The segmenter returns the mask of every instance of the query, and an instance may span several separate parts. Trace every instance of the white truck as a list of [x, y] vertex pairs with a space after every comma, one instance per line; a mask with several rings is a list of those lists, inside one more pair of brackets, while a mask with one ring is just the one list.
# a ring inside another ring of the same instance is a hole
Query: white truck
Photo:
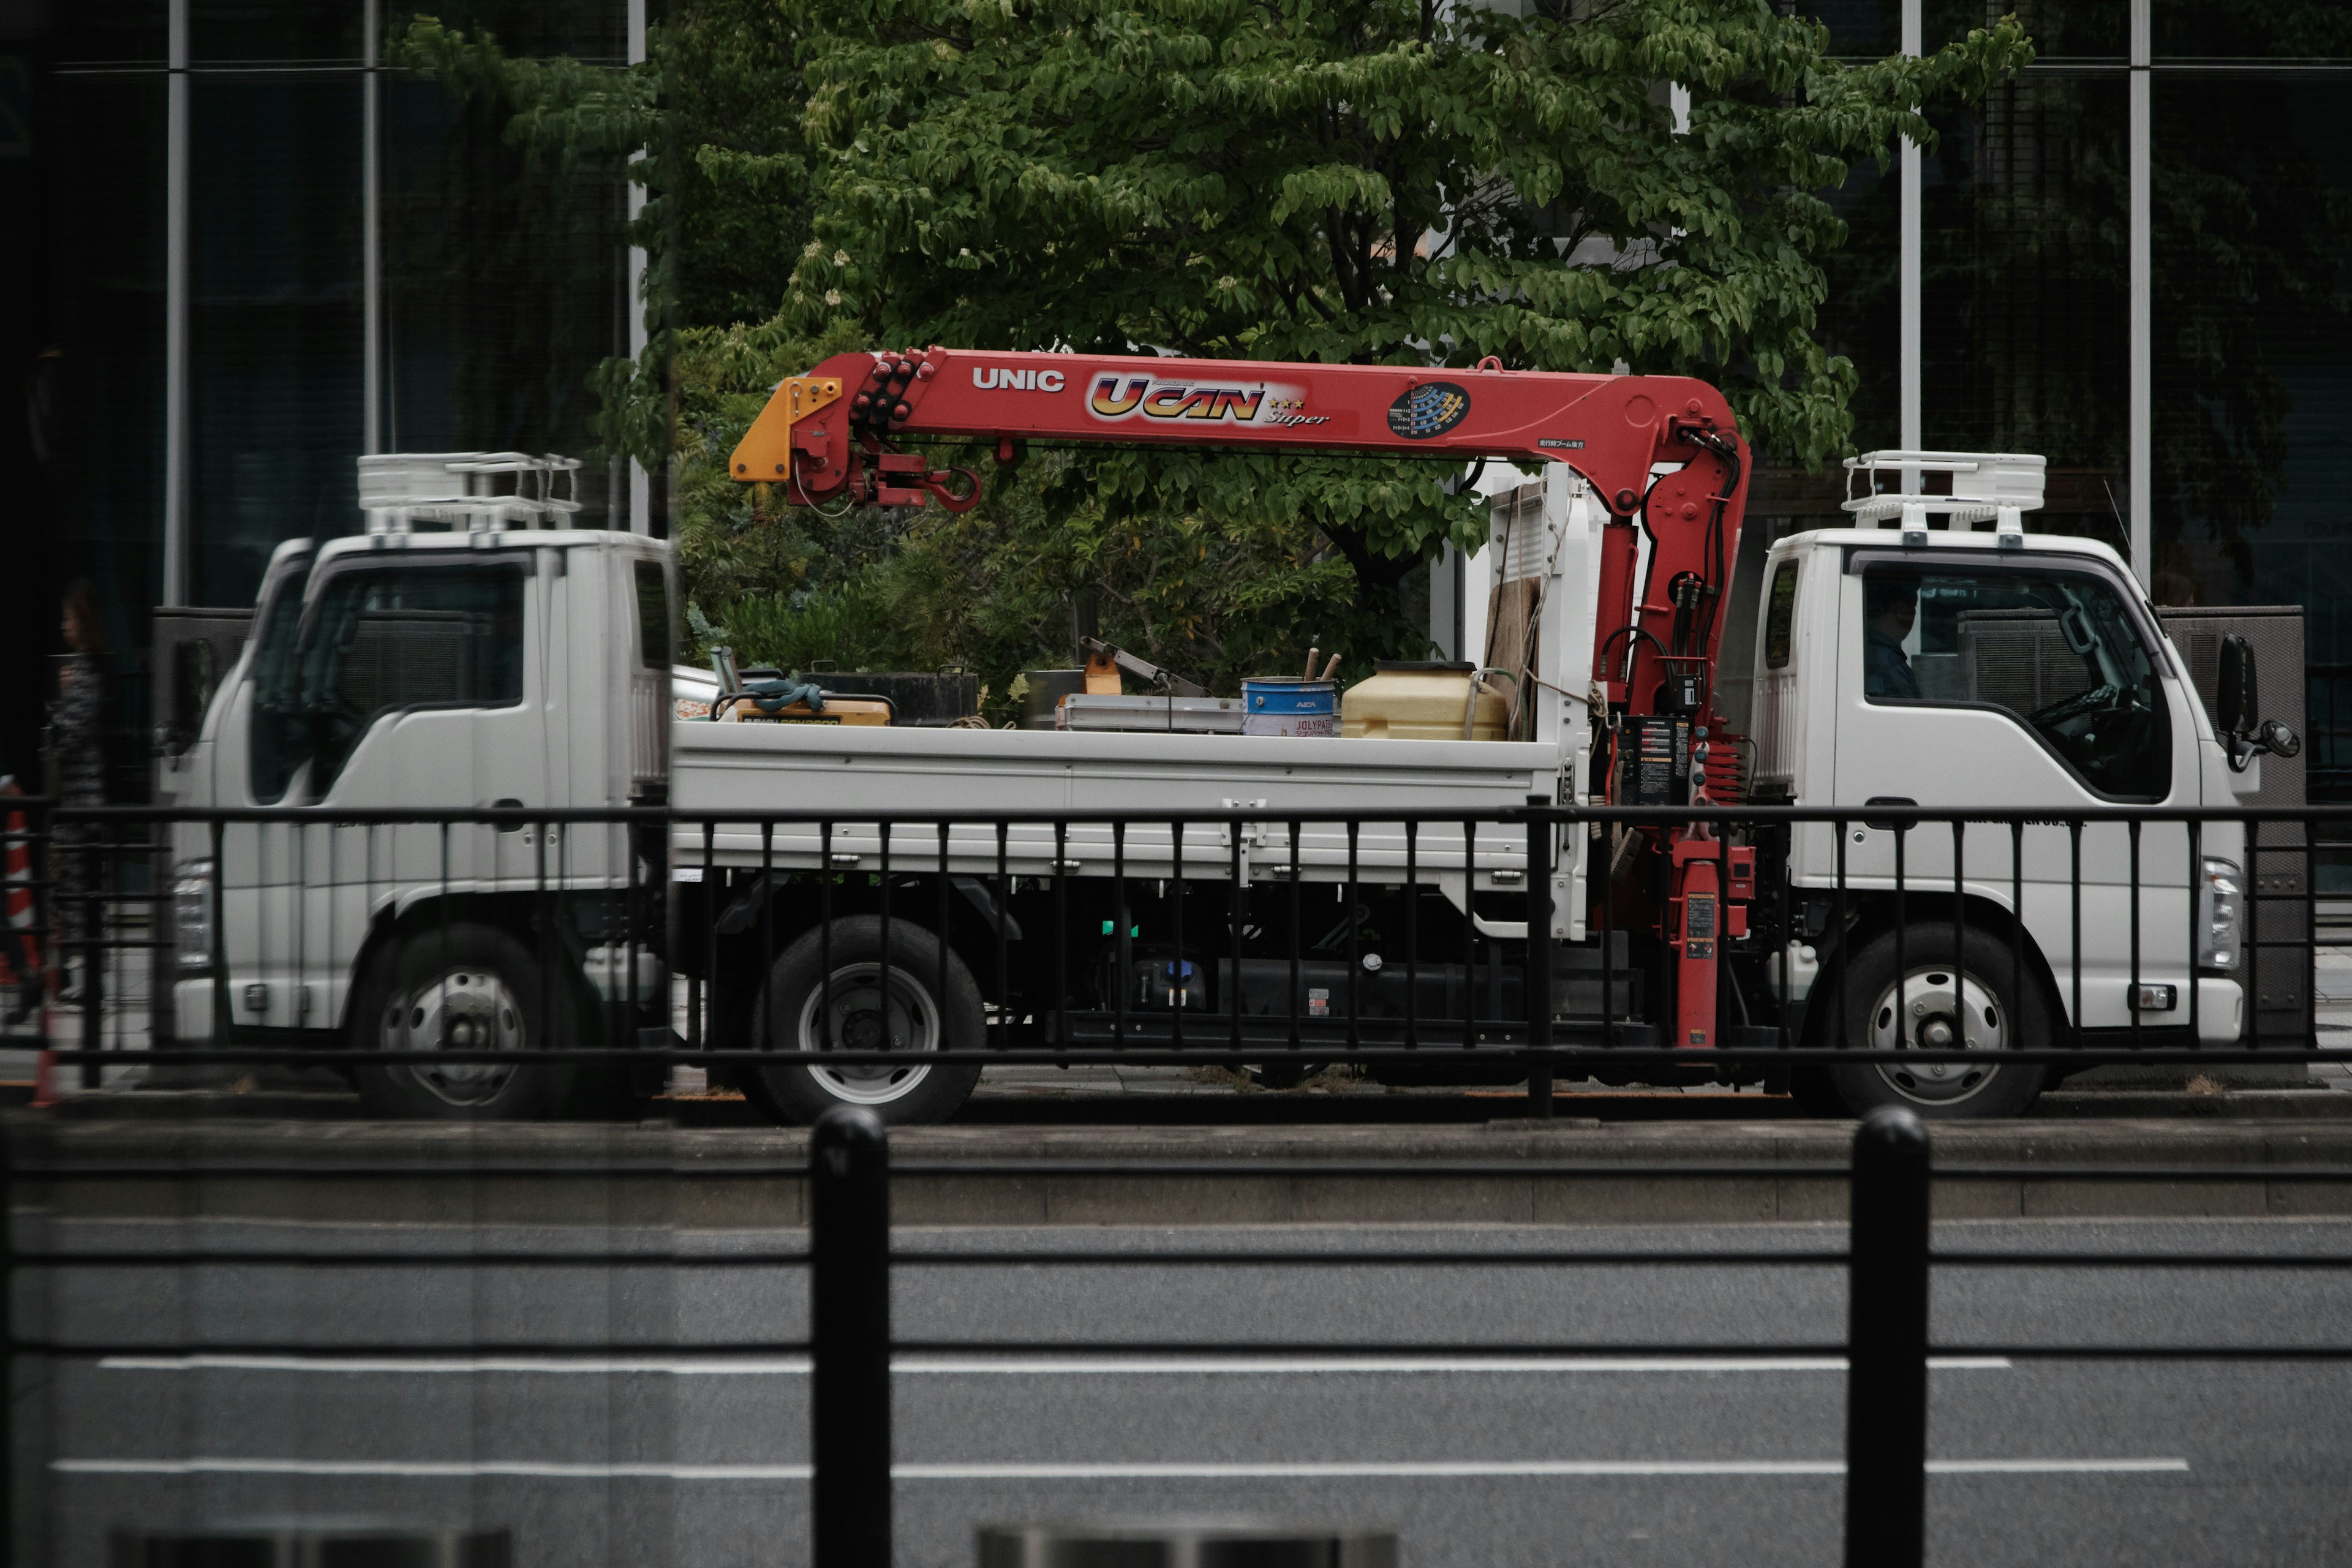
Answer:
[[[568, 526], [543, 460], [438, 455], [375, 460], [366, 533], [277, 552], [246, 649], [187, 749], [163, 767], [161, 799], [182, 807], [286, 807], [297, 823], [178, 826], [176, 1024], [183, 1039], [323, 1039], [360, 1047], [511, 1053], [507, 1062], [362, 1066], [354, 1076], [381, 1112], [462, 1118], [543, 1115], [590, 1086], [584, 1070], [530, 1061], [543, 1044], [672, 1042], [669, 963], [705, 986], [709, 1046], [891, 1053], [904, 1060], [748, 1068], [730, 1076], [772, 1113], [797, 1121], [846, 1100], [901, 1121], [948, 1117], [971, 1091], [978, 1066], [925, 1060], [937, 1048], [1245, 1039], [1278, 1078], [1340, 1042], [1522, 1045], [1526, 837], [1490, 818], [1535, 800], [1581, 807], [1626, 799], [1642, 760], [1586, 661], [1607, 602], [1604, 531], [1620, 517], [1566, 464], [1544, 468], [1538, 503], [1498, 509], [1491, 553], [1500, 583], [1525, 586], [1534, 659], [1524, 740], [1401, 741], [673, 721], [671, 700], [703, 678], [672, 667], [673, 571], [662, 542]], [[2114, 551], [2021, 529], [2039, 498], [2039, 458], [1881, 453], [1857, 473], [1951, 473], [1960, 495], [1864, 494], [1854, 522], [1738, 551], [1714, 711], [1749, 719], [1738, 772], [1748, 801], [1850, 809], [1853, 820], [1731, 833], [1734, 882], [1754, 866], [1750, 930], [1723, 910], [1724, 1042], [2006, 1049], [2062, 1040], [2223, 1045], [2242, 1032], [2242, 830], [2234, 824], [2064, 822], [2119, 803], [2168, 809], [2232, 806], [2287, 734], [2255, 724], [2250, 668], [2225, 679], [2231, 730], [2217, 734], [2177, 652]], [[1552, 891], [1558, 1041], [1668, 1044], [1676, 948], [1697, 930], [1605, 919], [1643, 871], [1633, 832], [1578, 820], [1559, 826]], [[1850, 1110], [1896, 1100], [1935, 1115], [2016, 1115], [2033, 1100], [2048, 1069], [1998, 1062], [1846, 1065], [1797, 1077], [1796, 1088]], [[670, 806], [669, 838], [613, 827], [352, 826], [353, 811]], [[1968, 829], [1957, 905], [1952, 828], [1895, 829], [1876, 814], [1910, 805], [2032, 812], [2036, 825]], [[1779, 1076], [1697, 1049], [1619, 1075], [1659, 1081]], [[1481, 1067], [1459, 1058], [1376, 1069], [1398, 1080], [1478, 1080]], [[1171, 815], [1224, 810], [1244, 821], [1176, 828]], [[1358, 821], [1291, 824], [1285, 813], [1350, 813]], [[1406, 812], [1489, 818], [1402, 825]], [[971, 819], [1062, 812], [1072, 821]]]

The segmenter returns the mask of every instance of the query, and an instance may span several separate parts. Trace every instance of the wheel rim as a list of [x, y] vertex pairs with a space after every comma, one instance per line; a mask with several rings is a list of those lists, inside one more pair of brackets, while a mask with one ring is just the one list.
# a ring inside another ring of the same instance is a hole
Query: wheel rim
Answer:
[[[814, 987], [802, 1010], [797, 1034], [798, 1049], [812, 1054], [837, 1049], [935, 1052], [940, 1047], [940, 1015], [936, 1000], [901, 967], [892, 966], [886, 1008], [880, 965], [858, 963], [835, 969], [830, 984], [829, 1021], [826, 986]], [[878, 1105], [896, 1101], [913, 1092], [933, 1069], [928, 1061], [902, 1065], [811, 1067], [811, 1074], [832, 1096], [852, 1104]]]
[[[2000, 996], [1975, 977], [1948, 966], [1923, 965], [1911, 970], [1899, 990], [1890, 983], [1874, 1001], [1869, 1019], [1869, 1045], [1875, 1049], [2000, 1050], [2007, 1046], [2007, 1014]], [[1883, 1080], [1902, 1098], [1925, 1106], [1948, 1106], [1972, 1099], [1989, 1088], [2000, 1070], [1998, 1067], [1967, 1062], [1907, 1065], [1881, 1063], [1877, 1069]]]
[[[474, 967], [453, 967], [415, 989], [388, 1010], [382, 1028], [384, 1049], [520, 1052], [528, 1047], [523, 1014], [512, 992], [494, 972]], [[514, 1066], [490, 1062], [408, 1064], [399, 1068], [433, 1096], [453, 1106], [478, 1106], [496, 1098], [519, 1070]]]

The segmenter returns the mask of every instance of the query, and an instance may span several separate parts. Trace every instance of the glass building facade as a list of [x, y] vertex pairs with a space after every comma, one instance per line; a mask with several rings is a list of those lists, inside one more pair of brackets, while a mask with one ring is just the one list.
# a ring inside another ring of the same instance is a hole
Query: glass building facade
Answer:
[[[1833, 261], [1822, 332], [1861, 373], [1854, 438], [1860, 449], [1902, 446], [1905, 372], [1916, 376], [1919, 443], [1928, 447], [2042, 452], [2052, 464], [2045, 526], [2107, 539], [2135, 561], [2159, 605], [2299, 605], [2305, 611], [2311, 798], [2352, 801], [2352, 521], [2343, 483], [2352, 469], [2336, 436], [2352, 404], [2352, 175], [2330, 152], [2338, 111], [2352, 111], [2352, 5], [2263, 0], [1817, 0], [1838, 54], [1860, 61], [1903, 47], [1906, 7], [1927, 49], [2014, 12], [2037, 44], [2037, 63], [1972, 111], [1935, 117], [1937, 141], [1918, 156], [1917, 332], [1908, 343], [1901, 323], [1903, 165], [1860, 168], [1834, 199], [1852, 232]], [[1787, 473], [1764, 476], [1762, 503], [1785, 528], [1834, 509], [1834, 480]], [[2134, 321], [2136, 217], [2147, 305]], [[2132, 200], [2135, 159], [2144, 166], [2144, 212]], [[2134, 426], [2135, 376], [2146, 412]]]
[[[0, 272], [7, 382], [26, 401], [0, 441], [0, 521], [9, 570], [0, 574], [0, 658], [24, 671], [58, 648], [56, 605], [66, 582], [88, 576], [102, 608], [122, 728], [144, 725], [148, 610], [162, 604], [247, 605], [278, 541], [358, 529], [354, 458], [372, 450], [518, 449], [584, 456], [593, 448], [591, 369], [631, 347], [625, 188], [611, 169], [567, 173], [508, 144], [501, 109], [383, 62], [411, 11], [368, 0], [112, 0], [94, 6], [19, 0], [0, 6], [0, 209], [13, 214]], [[625, 64], [631, 50], [628, 0], [467, 0], [428, 8], [448, 26], [491, 36], [510, 54]], [[29, 773], [40, 721], [41, 681], [11, 681], [0, 695], [0, 768]], [[624, 469], [583, 473], [584, 521], [627, 527], [631, 489]]]
[[[540, 167], [504, 140], [497, 109], [379, 62], [382, 43], [409, 15], [373, 0], [0, 0], [0, 207], [16, 218], [0, 250], [0, 345], [23, 416], [0, 418], [0, 658], [23, 670], [57, 647], [55, 598], [68, 578], [92, 578], [106, 613], [127, 726], [140, 723], [145, 611], [159, 603], [244, 604], [278, 539], [356, 527], [352, 458], [365, 450], [486, 448], [588, 453], [591, 367], [631, 342], [621, 183]], [[2306, 610], [2313, 795], [2352, 799], [2352, 574], [2337, 432], [2352, 405], [2352, 174], [2329, 153], [2337, 109], [2352, 110], [2352, 5], [2273, 0], [1803, 0], [1851, 59], [1937, 44], [2014, 10], [2037, 43], [2037, 63], [1971, 111], [1937, 116], [1936, 143], [1883, 171], [1865, 162], [1833, 196], [1851, 237], [1832, 260], [1821, 331], [1858, 366], [1857, 447], [1903, 446], [1906, 399], [1922, 446], [2043, 452], [2053, 465], [2044, 526], [2133, 544], [2153, 595], [2170, 604], [2298, 604]], [[511, 53], [619, 64], [631, 55], [629, 0], [468, 0], [432, 8], [449, 26], [492, 32]], [[1756, 486], [1758, 521], [1784, 529], [1834, 515], [1838, 478], [1766, 468]], [[38, 728], [41, 682], [0, 682], [0, 766], [25, 769]], [[592, 519], [647, 526], [648, 493], [610, 468], [583, 476]], [[1916, 201], [1916, 248], [1904, 246], [1906, 183]]]

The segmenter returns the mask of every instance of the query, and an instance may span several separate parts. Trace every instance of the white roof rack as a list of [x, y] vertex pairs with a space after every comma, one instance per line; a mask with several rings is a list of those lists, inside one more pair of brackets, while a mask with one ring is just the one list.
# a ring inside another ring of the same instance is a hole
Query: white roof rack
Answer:
[[[359, 500], [368, 534], [408, 533], [420, 522], [442, 524], [452, 530], [472, 532], [559, 526], [583, 508], [576, 492], [580, 460], [554, 455], [538, 456], [518, 452], [388, 453], [357, 459]], [[559, 478], [564, 493], [557, 495]]]
[[[2000, 548], [2022, 548], [2022, 513], [2043, 506], [2046, 458], [2040, 455], [1964, 453], [1914, 450], [1879, 450], [1844, 460], [1848, 494], [1842, 510], [1853, 515], [1857, 525], [1900, 526], [1906, 544], [1926, 544], [1929, 515], [1942, 513], [1952, 530], [1993, 523]], [[1927, 495], [1920, 489], [1927, 473], [1951, 475], [1949, 493]], [[1880, 489], [1881, 474], [1895, 474], [1895, 489]], [[1856, 478], [1867, 475], [1868, 491], [1855, 495]]]

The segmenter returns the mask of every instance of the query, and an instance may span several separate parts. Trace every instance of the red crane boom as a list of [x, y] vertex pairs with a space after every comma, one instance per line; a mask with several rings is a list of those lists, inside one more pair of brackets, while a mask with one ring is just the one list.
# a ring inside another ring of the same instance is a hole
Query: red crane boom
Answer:
[[[1697, 379], [1507, 371], [1492, 358], [1472, 370], [932, 349], [839, 355], [782, 384], [730, 458], [735, 479], [782, 486], [787, 502], [971, 507], [982, 496], [982, 479], [970, 468], [932, 469], [921, 454], [895, 450], [898, 440], [981, 442], [1009, 464], [1018, 443], [1289, 450], [1568, 464], [1590, 483], [1611, 516], [1602, 532], [1591, 676], [1606, 700], [1612, 737], [1637, 765], [1609, 768], [1609, 798], [1630, 798], [1641, 757], [1699, 738], [1696, 801], [1734, 799], [1738, 776], [1725, 732], [1712, 705], [1725, 595], [1744, 511], [1749, 456], [1721, 392]], [[1674, 1044], [1714, 1045], [1718, 942], [1742, 933], [1744, 910], [1746, 852], [1734, 850], [1726, 889], [1723, 845], [1701, 826], [1663, 834], [1672, 891], [1658, 929], [1677, 953]], [[1638, 526], [1651, 540], [1647, 572], [1637, 584]]]

